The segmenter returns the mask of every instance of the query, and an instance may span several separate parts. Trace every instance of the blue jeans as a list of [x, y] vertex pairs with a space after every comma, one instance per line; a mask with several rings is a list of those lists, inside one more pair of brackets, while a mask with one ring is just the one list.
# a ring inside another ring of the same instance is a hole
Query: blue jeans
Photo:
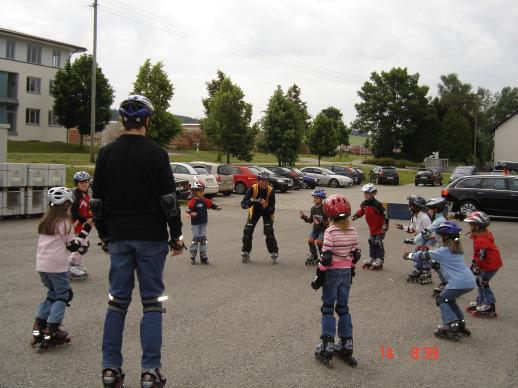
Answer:
[[47, 298], [39, 305], [37, 313], [38, 318], [45, 320], [49, 323], [60, 323], [63, 321], [66, 307], [66, 301], [56, 299], [69, 299], [69, 292], [70, 286], [68, 272], [57, 273], [39, 272], [42, 284], [48, 289], [47, 294]]
[[385, 232], [381, 234], [377, 235], [370, 235], [369, 242], [369, 252], [370, 258], [384, 260], [385, 254], [384, 246], [383, 241], [385, 236]]
[[338, 336], [341, 338], [352, 338], [352, 321], [349, 313], [348, 302], [349, 293], [351, 285], [351, 270], [348, 268], [344, 269], [335, 269], [327, 270], [324, 285], [322, 289], [322, 300], [323, 304], [321, 308], [322, 316], [321, 324], [322, 328], [321, 335], [324, 336], [335, 337], [336, 323], [334, 315], [335, 310], [338, 315]]
[[[486, 272], [481, 272], [477, 278], [478, 295], [476, 300], [478, 304], [486, 304], [488, 305], [496, 303], [495, 297], [489, 285], [489, 280], [496, 274], [497, 270], [496, 271]], [[485, 285], [480, 282], [487, 282]]]
[[[441, 312], [441, 316], [443, 324], [448, 324], [454, 321], [464, 319], [464, 315], [462, 311], [459, 307], [455, 300], [459, 296], [463, 295], [471, 291], [473, 288], [467, 289], [447, 289], [443, 290], [437, 298]], [[445, 302], [446, 299], [449, 302]]]
[[196, 257], [198, 250], [199, 246], [200, 258], [207, 258], [207, 239], [206, 235], [207, 229], [207, 224], [191, 224], [192, 234], [192, 242], [189, 250], [191, 258]]
[[[108, 247], [110, 254], [111, 265], [109, 274], [110, 294], [114, 297], [122, 299], [130, 299], [133, 291], [136, 270], [139, 285], [141, 299], [150, 299], [162, 296], [164, 291], [164, 286], [162, 276], [166, 258], [168, 253], [168, 241], [126, 241], [109, 242]], [[142, 357], [141, 364], [142, 368], [159, 368], [161, 364], [162, 330], [162, 313], [157, 311], [143, 313], [140, 326], [140, 338], [142, 350]], [[102, 368], [121, 368], [123, 363], [121, 351], [125, 318], [125, 314], [120, 312], [108, 309], [105, 319], [102, 349], [103, 355]]]

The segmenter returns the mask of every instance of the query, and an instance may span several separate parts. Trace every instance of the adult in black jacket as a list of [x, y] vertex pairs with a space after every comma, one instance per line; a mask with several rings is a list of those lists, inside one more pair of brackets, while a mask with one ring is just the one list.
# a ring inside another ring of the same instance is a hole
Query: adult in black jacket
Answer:
[[276, 264], [278, 259], [278, 248], [276, 239], [274, 234], [273, 223], [273, 218], [275, 210], [275, 193], [273, 189], [269, 184], [269, 175], [265, 171], [258, 174], [259, 182], [250, 187], [245, 194], [241, 203], [242, 209], [248, 209], [248, 213], [247, 222], [244, 228], [242, 241], [243, 243], [241, 256], [243, 263], [248, 263], [252, 246], [253, 233], [256, 225], [260, 218], [263, 217], [263, 229], [266, 239], [266, 245], [274, 264]]
[[183, 248], [180, 212], [175, 197], [175, 186], [167, 152], [145, 136], [154, 107], [146, 97], [134, 95], [122, 102], [119, 111], [125, 131], [119, 138], [101, 148], [96, 162], [91, 207], [99, 236], [110, 255], [111, 264], [109, 276], [110, 285], [108, 308], [105, 320], [102, 349], [103, 353], [103, 383], [105, 387], [120, 386], [124, 378], [121, 349], [126, 312], [131, 301], [135, 270], [137, 274], [143, 307], [143, 315], [140, 326], [140, 336], [143, 353], [141, 362], [142, 370], [141, 378], [143, 382], [154, 382], [158, 386], [166, 382], [161, 373], [162, 319], [164, 295], [163, 271], [167, 254], [170, 249], [173, 255], [181, 254]]

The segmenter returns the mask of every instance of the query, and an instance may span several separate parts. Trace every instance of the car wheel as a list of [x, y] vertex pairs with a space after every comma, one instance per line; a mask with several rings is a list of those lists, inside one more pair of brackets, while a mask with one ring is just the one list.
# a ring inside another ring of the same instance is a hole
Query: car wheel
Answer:
[[225, 196], [227, 196], [231, 195], [232, 191], [227, 191], [223, 192], [224, 197]]
[[236, 193], [240, 194], [244, 194], [246, 190], [246, 187], [244, 183], [241, 182], [237, 182], [239, 183], [236, 183], [235, 188]]
[[416, 187], [419, 185], [416, 181], [415, 184]]
[[478, 210], [478, 205], [473, 201], [468, 201], [470, 200], [466, 201], [463, 201], [461, 204], [459, 209], [461, 213], [465, 214], [463, 215], [468, 215], [473, 212]]
[[303, 181], [300, 186], [302, 189], [308, 189], [309, 187], [307, 183]]
[[339, 184], [338, 180], [334, 179], [331, 179], [329, 182], [329, 186], [335, 188], [339, 186]]
[[281, 189], [280, 191], [281, 193], [285, 193], [289, 190], [287, 189]]

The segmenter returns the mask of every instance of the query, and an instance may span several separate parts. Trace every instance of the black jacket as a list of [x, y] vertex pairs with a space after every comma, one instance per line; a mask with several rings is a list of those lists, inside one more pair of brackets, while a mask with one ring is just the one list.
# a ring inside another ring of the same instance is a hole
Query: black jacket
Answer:
[[161, 204], [161, 196], [170, 193], [175, 193], [175, 186], [167, 152], [145, 136], [133, 135], [122, 135], [117, 139], [101, 148], [97, 158], [93, 184], [93, 198], [102, 200], [102, 214], [110, 241], [133, 240], [159, 241], [168, 239], [167, 224], [169, 224], [171, 238], [175, 239], [181, 235], [181, 219], [179, 209], [177, 215], [173, 219], [167, 220]]

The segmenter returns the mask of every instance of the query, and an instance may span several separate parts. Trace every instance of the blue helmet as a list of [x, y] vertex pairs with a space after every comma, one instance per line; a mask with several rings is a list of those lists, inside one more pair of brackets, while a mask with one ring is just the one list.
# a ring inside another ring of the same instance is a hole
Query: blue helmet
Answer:
[[77, 183], [83, 181], [89, 181], [91, 178], [90, 174], [88, 172], [84, 171], [78, 171], [80, 172], [76, 172], [73, 177], [74, 182]]
[[131, 119], [139, 121], [143, 118], [152, 116], [154, 112], [154, 108], [152, 104], [148, 98], [144, 96], [140, 95], [131, 95], [120, 104], [119, 113], [124, 121]]
[[324, 190], [320, 188], [315, 188], [313, 192], [312, 191], [311, 196], [316, 197], [323, 199], [325, 199], [327, 195], [325, 191], [326, 190]]
[[435, 231], [436, 234], [444, 236], [451, 237], [455, 238], [459, 236], [462, 230], [461, 227], [454, 222], [450, 221], [446, 221], [442, 223], [441, 223]]

